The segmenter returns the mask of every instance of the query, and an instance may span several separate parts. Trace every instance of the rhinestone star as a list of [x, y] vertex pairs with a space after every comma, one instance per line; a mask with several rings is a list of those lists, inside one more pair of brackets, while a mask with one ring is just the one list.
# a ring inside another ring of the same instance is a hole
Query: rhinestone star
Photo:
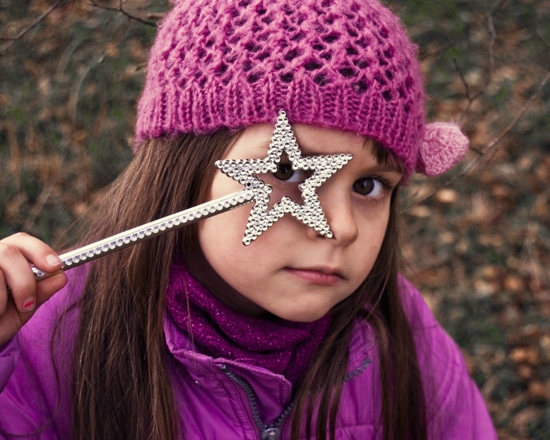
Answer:
[[[266, 158], [260, 159], [219, 160], [215, 164], [223, 173], [254, 191], [254, 204], [247, 223], [242, 244], [249, 245], [283, 216], [287, 212], [326, 238], [332, 238], [333, 234], [327, 221], [315, 190], [338, 170], [348, 163], [352, 158], [351, 154], [322, 155], [302, 157], [299, 147], [285, 113], [282, 109], [279, 113]], [[282, 154], [286, 153], [294, 171], [301, 170], [314, 172], [304, 182], [299, 185], [303, 204], [298, 203], [285, 196], [270, 209], [268, 209], [272, 188], [254, 174], [275, 173], [281, 160]]]

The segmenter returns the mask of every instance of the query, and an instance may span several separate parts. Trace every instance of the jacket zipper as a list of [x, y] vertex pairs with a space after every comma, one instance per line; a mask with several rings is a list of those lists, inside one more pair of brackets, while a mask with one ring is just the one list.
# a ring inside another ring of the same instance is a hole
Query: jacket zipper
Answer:
[[[220, 368], [232, 381], [241, 387], [246, 395], [253, 418], [260, 432], [260, 438], [263, 440], [279, 440], [281, 433], [281, 426], [293, 409], [294, 402], [289, 403], [284, 410], [274, 422], [268, 425], [264, 423], [259, 414], [257, 398], [251, 386], [246, 380], [235, 374], [224, 364]], [[370, 365], [371, 361], [369, 358], [365, 358], [359, 367], [345, 376], [344, 382], [350, 381], [360, 375]]]
[[281, 426], [292, 410], [295, 402], [290, 403], [277, 418], [274, 422], [268, 425], [264, 423], [259, 414], [257, 398], [250, 384], [244, 379], [232, 373], [226, 365], [222, 365], [220, 368], [232, 381], [241, 387], [246, 395], [253, 418], [260, 432], [260, 438], [263, 440], [279, 440], [281, 433]]

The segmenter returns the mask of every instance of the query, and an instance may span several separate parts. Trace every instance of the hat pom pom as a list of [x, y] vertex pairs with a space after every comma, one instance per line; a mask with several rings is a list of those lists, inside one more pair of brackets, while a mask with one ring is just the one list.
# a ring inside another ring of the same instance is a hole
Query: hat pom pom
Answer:
[[462, 132], [457, 124], [441, 122], [427, 124], [425, 131], [424, 136], [419, 153], [419, 161], [417, 167], [417, 171], [429, 176], [434, 176], [442, 174], [450, 169], [460, 161], [467, 152], [469, 144], [469, 140]]

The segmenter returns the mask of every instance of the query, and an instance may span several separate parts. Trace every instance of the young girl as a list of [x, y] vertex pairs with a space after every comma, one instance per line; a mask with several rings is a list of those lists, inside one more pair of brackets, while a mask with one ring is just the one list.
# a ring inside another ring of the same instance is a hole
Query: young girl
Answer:
[[[398, 191], [414, 171], [436, 176], [452, 167], [464, 153], [468, 143], [454, 124], [425, 124], [421, 75], [415, 49], [397, 19], [376, 0], [180, 0], [162, 22], [150, 55], [146, 85], [137, 110], [135, 159], [115, 183], [83, 240], [85, 244], [242, 189], [243, 184], [215, 168], [215, 160], [263, 159], [273, 154], [274, 130], [286, 129], [286, 141], [275, 168], [256, 175], [273, 188], [268, 203], [253, 208], [256, 217], [267, 223], [248, 247], [242, 243], [251, 210], [249, 204], [158, 237], [37, 283], [28, 263], [46, 272], [57, 273], [62, 265], [54, 251], [36, 239], [21, 233], [0, 241], [0, 438], [83, 439], [428, 439], [491, 439], [497, 437], [480, 394], [469, 377], [459, 349], [435, 321], [419, 293], [398, 272]], [[312, 185], [317, 169], [300, 165], [299, 156], [315, 164], [349, 153], [354, 157], [320, 185]], [[286, 195], [287, 206], [302, 206], [307, 218], [291, 213], [267, 219]], [[330, 233], [317, 226], [326, 220]], [[320, 201], [321, 213], [310, 208]], [[300, 149], [296, 152], [292, 132]]]

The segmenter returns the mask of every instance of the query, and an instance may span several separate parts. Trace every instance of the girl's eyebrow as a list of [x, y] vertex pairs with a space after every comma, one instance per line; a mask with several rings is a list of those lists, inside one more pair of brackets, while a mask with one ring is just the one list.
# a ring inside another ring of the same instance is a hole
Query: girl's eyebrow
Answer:
[[272, 138], [268, 138], [270, 139], [263, 140], [258, 142], [251, 145], [254, 151], [265, 155], [265, 152], [267, 148], [268, 150]]

